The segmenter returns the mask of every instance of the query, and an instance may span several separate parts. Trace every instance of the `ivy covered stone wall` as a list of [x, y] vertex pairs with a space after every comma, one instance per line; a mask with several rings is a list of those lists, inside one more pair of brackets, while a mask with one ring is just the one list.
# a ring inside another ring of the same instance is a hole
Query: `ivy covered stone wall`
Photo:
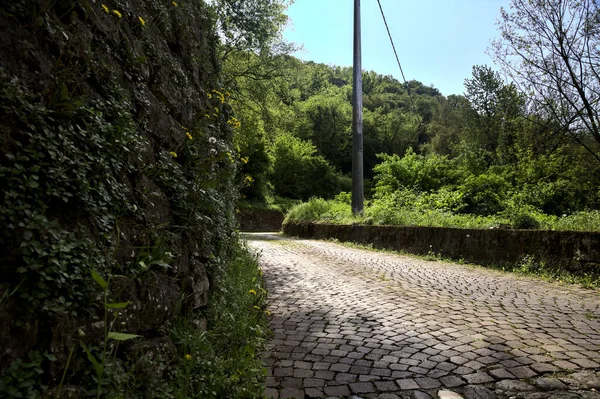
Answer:
[[[47, 385], [57, 384], [72, 347], [93, 348], [106, 334], [106, 330], [141, 335], [166, 347], [163, 325], [178, 314], [203, 308], [207, 303], [212, 265], [226, 260], [235, 229], [236, 167], [231, 135], [236, 122], [220, 84], [213, 16], [203, 1], [139, 0], [106, 0], [104, 4], [95, 0], [11, 1], [0, 9], [0, 244], [0, 374], [4, 376], [0, 391], [28, 395], [30, 379]], [[107, 301], [114, 304], [128, 302], [127, 306], [106, 309], [102, 286], [94, 281], [93, 274], [108, 283]], [[205, 322], [198, 317], [198, 329], [205, 328]], [[83, 365], [72, 364], [73, 372]]]

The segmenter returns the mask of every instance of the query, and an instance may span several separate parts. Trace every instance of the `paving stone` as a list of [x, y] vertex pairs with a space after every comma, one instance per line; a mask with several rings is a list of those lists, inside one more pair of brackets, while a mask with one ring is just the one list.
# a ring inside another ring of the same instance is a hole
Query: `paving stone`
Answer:
[[520, 367], [516, 367], [509, 369], [510, 373], [517, 377], [518, 378], [522, 379], [534, 377], [538, 374], [530, 368], [526, 366], [522, 366]]
[[495, 378], [499, 380], [508, 379], [512, 379], [517, 378], [511, 373], [503, 368], [498, 368], [496, 369], [492, 369], [488, 371], [489, 374]]
[[494, 378], [492, 377], [488, 374], [484, 372], [479, 372], [471, 374], [463, 375], [463, 378], [470, 384], [481, 384], [494, 381]]
[[428, 377], [424, 377], [422, 378], [416, 378], [414, 379], [417, 384], [418, 384], [420, 388], [425, 389], [431, 389], [436, 388], [441, 386], [441, 384], [438, 380]]
[[401, 390], [410, 390], [419, 389], [420, 387], [414, 379], [398, 379], [400, 380], [396, 380], [397, 385], [399, 386]]
[[394, 391], [398, 389], [398, 387], [395, 382], [391, 381], [374, 381], [375, 386], [379, 392], [383, 392]]
[[478, 385], [471, 385], [463, 388], [462, 392], [465, 399], [496, 399], [496, 394], [492, 391], [484, 386]]
[[452, 375], [448, 376], [442, 377], [439, 380], [444, 386], [448, 388], [452, 388], [461, 386], [465, 384], [465, 382], [462, 378]]
[[431, 395], [428, 394], [424, 392], [420, 391], [416, 390], [418, 391], [413, 391], [411, 394], [411, 399], [431, 399]]
[[369, 393], [376, 392], [375, 386], [370, 382], [358, 382], [356, 383], [351, 383], [349, 384], [350, 390], [354, 393]]
[[527, 391], [532, 391], [536, 389], [533, 386], [522, 381], [516, 380], [503, 380], [496, 383], [496, 388], [502, 391], [510, 392]]
[[535, 363], [528, 366], [536, 372], [539, 373], [555, 372], [560, 370], [559, 368], [552, 364], [544, 363]]
[[569, 387], [557, 379], [553, 378], [538, 378], [534, 380], [535, 386], [545, 391], [565, 390]]
[[[400, 390], [428, 390], [417, 383], [456, 388], [468, 382], [474, 384], [491, 384], [492, 378], [500, 379], [500, 386], [515, 377], [534, 380], [542, 374], [563, 370], [600, 369], [600, 338], [598, 321], [582, 317], [587, 313], [597, 313], [600, 293], [567, 286], [558, 286], [534, 279], [520, 279], [512, 275], [457, 265], [348, 248], [334, 243], [310, 240], [289, 239], [265, 233], [247, 235], [250, 247], [261, 252], [260, 261], [269, 293], [270, 324], [275, 334], [263, 356], [268, 376], [265, 394], [281, 399], [284, 392], [301, 397], [300, 391], [308, 397], [351, 395], [349, 384], [370, 384], [375, 391], [357, 395], [375, 399], [379, 393]], [[532, 391], [525, 390], [525, 395], [535, 395]], [[525, 396], [518, 399], [543, 399]]]
[[323, 389], [325, 393], [326, 394], [330, 396], [340, 396], [338, 397], [350, 395], [350, 389], [345, 385], [341, 385], [339, 386], [325, 386]]
[[600, 389], [600, 376], [590, 371], [584, 371], [582, 372], [576, 372], [569, 376], [569, 379], [575, 381], [577, 385], [583, 388], [588, 389]]
[[358, 379], [357, 375], [353, 374], [343, 373], [337, 373], [334, 380], [346, 383], [354, 382]]
[[300, 389], [294, 388], [286, 388], [282, 389], [279, 395], [279, 399], [305, 399], [304, 391]]

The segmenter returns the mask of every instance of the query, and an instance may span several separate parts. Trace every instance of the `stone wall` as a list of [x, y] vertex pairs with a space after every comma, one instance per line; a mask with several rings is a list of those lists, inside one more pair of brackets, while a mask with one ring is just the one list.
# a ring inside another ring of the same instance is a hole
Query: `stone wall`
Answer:
[[307, 224], [285, 223], [283, 227], [284, 234], [306, 238], [327, 239], [334, 238], [344, 242], [351, 242], [367, 245], [371, 245], [375, 248], [403, 251], [420, 255], [434, 254], [453, 259], [460, 259], [484, 265], [493, 265], [515, 264], [521, 262], [525, 256], [530, 256], [551, 266], [564, 268], [574, 272], [586, 272], [600, 269], [600, 232], [491, 229], [467, 229], [432, 227], [369, 226], [353, 225]]
[[[222, 82], [212, 13], [203, 1], [181, 2], [142, 0], [127, 2], [97, 2], [79, 1], [37, 2], [14, 0], [0, 10], [0, 182], [0, 244], [2, 251], [0, 258], [0, 373], [33, 363], [32, 354], [45, 354], [57, 360], [40, 362], [45, 386], [57, 384], [71, 348], [96, 344], [103, 339], [105, 315], [101, 288], [92, 277], [92, 270], [109, 282], [109, 301], [130, 303], [119, 318], [118, 331], [164, 341], [165, 324], [182, 312], [200, 310], [208, 304], [211, 269], [217, 260], [226, 262], [236, 226], [235, 209], [238, 188], [234, 180], [236, 165], [230, 161], [233, 145], [232, 110], [221, 86]], [[69, 368], [75, 374], [90, 367], [81, 361]]]
[[283, 213], [275, 210], [266, 210], [244, 209], [238, 215], [239, 222], [241, 231], [252, 232], [267, 232], [280, 231], [283, 223], [284, 217]]

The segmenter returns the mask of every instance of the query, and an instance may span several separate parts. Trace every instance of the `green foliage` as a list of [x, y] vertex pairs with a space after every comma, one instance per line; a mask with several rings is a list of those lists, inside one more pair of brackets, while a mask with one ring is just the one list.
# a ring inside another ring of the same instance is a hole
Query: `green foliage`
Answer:
[[316, 149], [311, 143], [297, 138], [289, 134], [283, 134], [278, 137], [273, 145], [272, 153], [273, 159], [273, 174], [271, 179], [275, 192], [279, 195], [286, 197], [298, 199], [306, 199], [313, 195], [331, 196], [343, 190], [347, 190], [350, 184], [349, 179], [342, 176], [321, 156], [316, 154]]
[[463, 213], [470, 213], [480, 215], [492, 215], [501, 212], [504, 208], [503, 204], [509, 185], [502, 177], [492, 174], [483, 174], [476, 176], [469, 176], [462, 185], [458, 189], [465, 206], [459, 210]]
[[230, 262], [215, 265], [214, 284], [213, 292], [206, 316], [210, 328], [207, 332], [199, 333], [191, 317], [186, 317], [176, 321], [171, 332], [172, 337], [177, 346], [178, 358], [175, 379], [169, 383], [175, 388], [174, 398], [216, 398], [249, 399], [262, 397], [266, 375], [260, 356], [267, 338], [269, 312], [266, 308], [266, 294], [263, 277], [256, 258], [244, 248], [238, 246], [233, 249]]
[[311, 198], [309, 201], [298, 205], [292, 208], [287, 214], [284, 222], [292, 221], [303, 222], [314, 222], [316, 221], [324, 223], [334, 222], [339, 223], [345, 223], [352, 220], [352, 214], [350, 204], [345, 202], [341, 202], [337, 200], [332, 200], [328, 201], [320, 198]]
[[379, 195], [388, 194], [400, 189], [405, 188], [419, 192], [427, 192], [437, 190], [446, 185], [456, 184], [463, 176], [464, 172], [457, 168], [456, 163], [450, 160], [446, 156], [442, 156], [435, 154], [431, 154], [427, 156], [417, 155], [410, 148], [402, 158], [395, 154], [393, 155], [380, 154], [379, 158], [383, 161], [374, 168], [376, 174], [376, 191]]

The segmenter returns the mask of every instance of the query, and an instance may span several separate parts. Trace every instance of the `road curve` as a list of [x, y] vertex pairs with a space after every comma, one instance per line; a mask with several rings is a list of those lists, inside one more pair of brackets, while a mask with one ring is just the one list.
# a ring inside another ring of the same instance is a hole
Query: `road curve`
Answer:
[[355, 395], [370, 397], [382, 392], [398, 393], [409, 390], [457, 389], [463, 385], [490, 384], [500, 380], [529, 379], [564, 370], [600, 369], [600, 292], [572, 287], [480, 268], [352, 248], [329, 242], [293, 239], [270, 233], [244, 234], [250, 248], [260, 253], [260, 261], [267, 283], [274, 336], [264, 363], [270, 368], [266, 393], [271, 398], [295, 398]]

